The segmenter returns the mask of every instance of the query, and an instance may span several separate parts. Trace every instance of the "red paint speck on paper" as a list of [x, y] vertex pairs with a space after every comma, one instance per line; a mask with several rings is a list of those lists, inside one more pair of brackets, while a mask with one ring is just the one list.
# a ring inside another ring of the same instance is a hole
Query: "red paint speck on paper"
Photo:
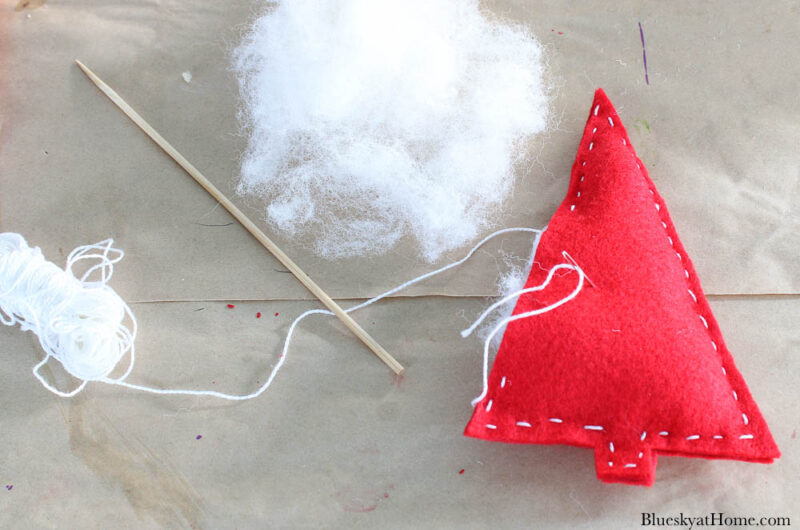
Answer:
[[230, 309], [234, 308], [236, 306], [233, 304], [227, 304], [227, 307]]
[[388, 493], [384, 493], [384, 498], [388, 499], [389, 498], [389, 494]]
[[561, 31], [560, 32], [559, 30], [558, 35], [562, 35], [565, 33]]
[[279, 314], [277, 311], [275, 314], [275, 317], [279, 316]]
[[262, 315], [261, 312], [257, 312], [256, 317], [257, 318], [261, 318]]
[[465, 469], [461, 469], [459, 472], [460, 475], [463, 475], [465, 473]]

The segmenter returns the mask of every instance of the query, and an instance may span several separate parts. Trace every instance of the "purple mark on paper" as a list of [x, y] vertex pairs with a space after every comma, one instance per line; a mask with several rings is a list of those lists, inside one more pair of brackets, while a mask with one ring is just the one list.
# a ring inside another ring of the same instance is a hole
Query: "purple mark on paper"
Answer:
[[11, 491], [13, 489], [13, 485], [7, 485], [5, 486], [8, 491]]
[[645, 73], [646, 84], [649, 85], [649, 77], [648, 73], [646, 53], [645, 44], [641, 22], [638, 22], [642, 47], [643, 62]]
[[196, 440], [198, 440], [202, 439], [202, 435], [197, 434], [199, 435], [196, 436]]

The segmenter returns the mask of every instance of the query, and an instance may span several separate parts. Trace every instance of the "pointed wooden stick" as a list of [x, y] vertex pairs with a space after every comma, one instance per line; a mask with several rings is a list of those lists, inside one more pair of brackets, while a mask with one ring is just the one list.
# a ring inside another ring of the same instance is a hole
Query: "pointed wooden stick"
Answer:
[[87, 67], [76, 58], [76, 63], [95, 85], [158, 145], [229, 212], [310, 291], [332, 312], [339, 318], [344, 325], [397, 374], [403, 374], [404, 367], [399, 363], [363, 329], [328, 295], [305, 273], [239, 209], [226, 197], [196, 168], [154, 129], [112, 89]]

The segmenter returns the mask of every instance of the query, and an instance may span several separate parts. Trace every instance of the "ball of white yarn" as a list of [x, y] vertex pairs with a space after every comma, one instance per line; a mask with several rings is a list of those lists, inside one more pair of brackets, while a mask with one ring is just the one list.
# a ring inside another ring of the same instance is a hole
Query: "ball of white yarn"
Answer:
[[[113, 265], [122, 258], [123, 252], [111, 247], [112, 240], [76, 248], [69, 256], [64, 270], [47, 261], [38, 247], [30, 248], [20, 234], [3, 232], [0, 236], [0, 321], [7, 325], [19, 324], [23, 330], [31, 330], [36, 334], [47, 355], [34, 369], [34, 373], [48, 389], [59, 395], [70, 396], [82, 389], [87, 381], [106, 379], [126, 353], [132, 353], [128, 371], [118, 380], [124, 379], [132, 368], [136, 322], [127, 304], [107, 283], [113, 273]], [[54, 388], [41, 377], [37, 370], [51, 357], [60, 361], [68, 373], [84, 382], [78, 388], [68, 394]], [[79, 279], [75, 276], [72, 269], [77, 262], [85, 260], [95, 261]]]
[[272, 5], [255, 23], [236, 52], [235, 61], [243, 99], [242, 116], [250, 134], [238, 191], [267, 199], [266, 221], [289, 236], [314, 235], [316, 252], [327, 257], [385, 254], [404, 234], [416, 237], [422, 259], [429, 261], [476, 238], [499, 214], [500, 206], [514, 188], [514, 165], [523, 155], [524, 139], [546, 128], [547, 103], [540, 44], [523, 28], [488, 19], [475, 0], [285, 0]]

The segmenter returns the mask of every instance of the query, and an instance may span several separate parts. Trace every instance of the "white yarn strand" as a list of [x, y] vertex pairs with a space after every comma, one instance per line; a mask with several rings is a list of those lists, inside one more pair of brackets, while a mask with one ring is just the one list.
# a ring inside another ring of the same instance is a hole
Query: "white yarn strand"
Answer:
[[[238, 395], [206, 390], [160, 389], [133, 384], [125, 381], [103, 381], [136, 390], [155, 394], [168, 395], [208, 396], [234, 401], [243, 401], [258, 397], [269, 388], [288, 356], [289, 348], [295, 329], [300, 322], [307, 317], [316, 314], [334, 316], [332, 312], [322, 309], [315, 309], [304, 312], [293, 321], [287, 333], [279, 360], [272, 369], [267, 379], [260, 388], [250, 394]], [[394, 294], [420, 282], [454, 268], [469, 260], [479, 248], [492, 239], [503, 234], [518, 232], [526, 232], [535, 234], [534, 245], [537, 245], [544, 230], [522, 227], [515, 227], [500, 230], [488, 235], [475, 245], [463, 258], [442, 267], [419, 276], [372, 298], [345, 310], [348, 313], [356, 311]]]
[[578, 281], [576, 287], [571, 293], [557, 301], [544, 307], [508, 317], [497, 323], [484, 341], [482, 381], [483, 385], [482, 393], [471, 401], [473, 408], [488, 395], [488, 364], [491, 339], [505, 326], [511, 322], [521, 319], [543, 314], [553, 310], [575, 298], [583, 288], [585, 275], [580, 267], [567, 264], [559, 264], [550, 269], [545, 281], [536, 286], [520, 290], [503, 298], [486, 309], [470, 327], [462, 331], [462, 337], [468, 337], [480, 323], [493, 311], [507, 302], [527, 293], [541, 291], [547, 287], [556, 273], [560, 270], [570, 270], [578, 272]]
[[[69, 254], [64, 271], [45, 259], [38, 247], [30, 248], [20, 234], [3, 232], [0, 236], [0, 322], [10, 326], [19, 324], [22, 330], [31, 330], [37, 336], [46, 356], [31, 369], [35, 377], [51, 392], [62, 397], [71, 397], [81, 391], [88, 381], [115, 381], [125, 379], [130, 373], [135, 362], [134, 345], [136, 333], [136, 320], [127, 304], [107, 283], [113, 275], [113, 267], [125, 254], [112, 246], [113, 240], [78, 247]], [[68, 392], [61, 391], [47, 382], [39, 372], [51, 357], [59, 361], [68, 373], [82, 382], [78, 387]], [[127, 353], [130, 358], [128, 368], [120, 378], [110, 380], [109, 375]], [[79, 279], [72, 269], [79, 261], [96, 260], [95, 264], [89, 267]], [[92, 280], [98, 273], [100, 280]]]
[[[113, 266], [123, 258], [124, 252], [112, 247], [113, 240], [77, 247], [69, 256], [64, 270], [45, 260], [39, 248], [30, 248], [20, 234], [0, 233], [0, 322], [7, 325], [20, 325], [23, 330], [31, 330], [37, 335], [46, 355], [33, 369], [33, 373], [46, 389], [60, 397], [72, 397], [85, 388], [89, 381], [97, 381], [148, 393], [163, 395], [205, 396], [234, 401], [243, 401], [258, 397], [268, 389], [287, 359], [292, 338], [298, 324], [307, 317], [316, 314], [334, 316], [332, 312], [322, 309], [309, 310], [297, 317], [290, 326], [278, 361], [261, 387], [249, 394], [239, 395], [208, 390], [164, 389], [140, 385], [126, 381], [135, 363], [134, 341], [137, 333], [136, 320], [130, 308], [118, 294], [107, 285], [113, 274]], [[485, 396], [487, 389], [488, 351], [491, 338], [509, 322], [550, 311], [574, 298], [582, 288], [584, 276], [580, 268], [561, 263], [552, 269], [543, 284], [514, 293], [493, 304], [462, 335], [467, 336], [482, 322], [491, 311], [519, 295], [544, 289], [558, 270], [567, 269], [578, 271], [579, 277], [578, 286], [570, 295], [549, 306], [503, 319], [487, 337], [484, 350], [483, 375], [484, 391], [473, 404]], [[515, 232], [535, 233], [534, 249], [544, 230], [520, 227], [499, 230], [483, 238], [461, 259], [408, 281], [379, 295], [345, 310], [349, 313], [361, 309], [425, 280], [454, 268], [469, 260], [480, 247], [497, 236]], [[46, 381], [38, 371], [52, 357], [59, 361], [71, 375], [82, 381], [78, 387], [68, 392], [61, 391]], [[129, 364], [122, 376], [113, 378], [108, 376], [126, 354], [129, 354]], [[97, 260], [79, 279], [72, 268], [82, 260]], [[100, 280], [90, 280], [97, 273]], [[126, 318], [130, 323], [130, 328], [125, 325]]]

